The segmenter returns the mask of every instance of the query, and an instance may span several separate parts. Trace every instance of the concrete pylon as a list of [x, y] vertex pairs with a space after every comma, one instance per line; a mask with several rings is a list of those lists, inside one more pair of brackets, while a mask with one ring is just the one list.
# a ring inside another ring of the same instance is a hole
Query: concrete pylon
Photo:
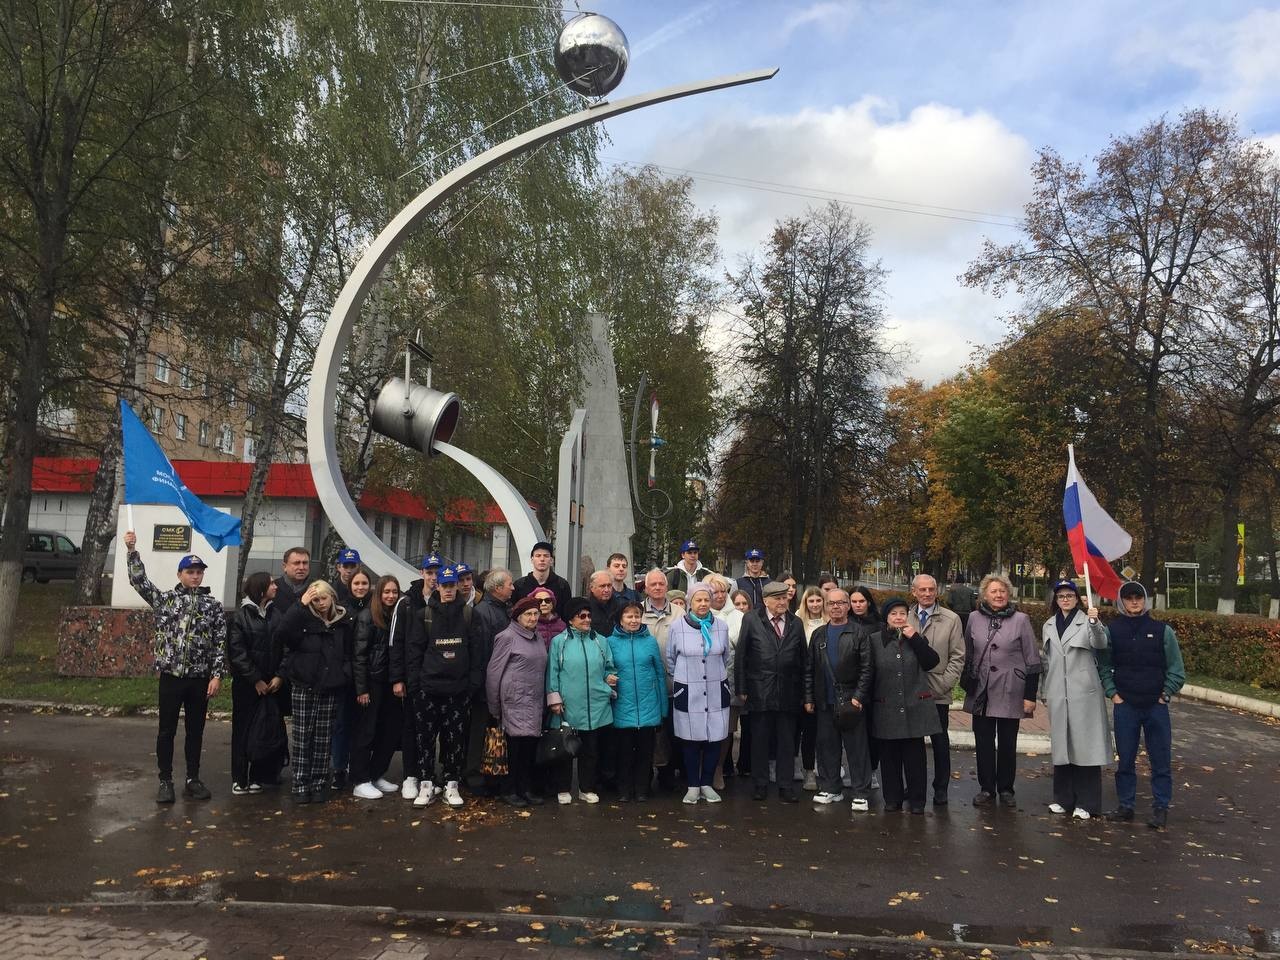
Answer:
[[584, 509], [581, 555], [591, 558], [597, 569], [603, 568], [610, 553], [621, 552], [631, 558], [631, 540], [635, 532], [634, 517], [630, 496], [629, 467], [624, 437], [616, 371], [610, 339], [608, 319], [599, 313], [588, 316], [593, 342], [597, 356], [584, 365], [585, 392], [583, 405], [587, 413], [583, 443], [585, 480], [583, 501]]

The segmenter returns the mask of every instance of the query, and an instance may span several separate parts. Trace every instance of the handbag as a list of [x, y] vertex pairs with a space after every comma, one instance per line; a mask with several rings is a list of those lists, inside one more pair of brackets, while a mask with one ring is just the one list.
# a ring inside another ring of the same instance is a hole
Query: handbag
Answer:
[[849, 731], [857, 728], [864, 718], [865, 708], [855, 707], [852, 702], [853, 696], [852, 690], [837, 686], [833, 720], [837, 729], [841, 731]]
[[539, 740], [535, 758], [536, 765], [547, 766], [566, 760], [571, 760], [579, 754], [582, 743], [581, 738], [573, 728], [562, 722], [560, 726], [554, 728], [547, 726]]
[[246, 744], [246, 752], [251, 762], [265, 763], [286, 757], [288, 753], [288, 738], [279, 704], [275, 696], [268, 694], [259, 698], [249, 726]]
[[508, 760], [506, 736], [500, 726], [494, 725], [486, 728], [483, 756], [481, 763], [481, 771], [482, 775], [498, 777], [508, 775]]

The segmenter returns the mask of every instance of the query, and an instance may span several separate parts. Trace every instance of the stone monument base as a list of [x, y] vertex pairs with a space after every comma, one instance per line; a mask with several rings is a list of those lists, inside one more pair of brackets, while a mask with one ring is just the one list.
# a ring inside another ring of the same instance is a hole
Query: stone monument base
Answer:
[[64, 608], [59, 627], [56, 666], [60, 676], [111, 678], [132, 678], [153, 676], [155, 659], [153, 645], [155, 626], [154, 614], [151, 608], [126, 608], [95, 606], [69, 606]]

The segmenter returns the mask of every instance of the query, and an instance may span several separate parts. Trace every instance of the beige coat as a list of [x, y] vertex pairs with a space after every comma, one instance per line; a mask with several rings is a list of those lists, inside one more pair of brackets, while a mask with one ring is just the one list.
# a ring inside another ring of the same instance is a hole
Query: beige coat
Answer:
[[[952, 692], [959, 680], [965, 657], [965, 644], [961, 619], [956, 613], [936, 603], [923, 633], [930, 646], [939, 656], [939, 664], [927, 674], [931, 691], [937, 703], [950, 704]], [[920, 630], [917, 604], [910, 608], [908, 621], [916, 630]]]

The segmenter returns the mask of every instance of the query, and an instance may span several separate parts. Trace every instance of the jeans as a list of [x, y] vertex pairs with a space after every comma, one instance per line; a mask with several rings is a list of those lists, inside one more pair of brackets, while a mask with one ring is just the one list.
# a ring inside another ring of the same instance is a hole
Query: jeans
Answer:
[[1124, 702], [1114, 705], [1113, 718], [1118, 764], [1115, 777], [1118, 803], [1120, 807], [1133, 809], [1136, 799], [1136, 777], [1135, 766], [1140, 736], [1145, 738], [1145, 744], [1151, 768], [1151, 785], [1153, 808], [1167, 808], [1171, 801], [1172, 790], [1171, 767], [1171, 724], [1167, 704], [1157, 703], [1145, 708]]

